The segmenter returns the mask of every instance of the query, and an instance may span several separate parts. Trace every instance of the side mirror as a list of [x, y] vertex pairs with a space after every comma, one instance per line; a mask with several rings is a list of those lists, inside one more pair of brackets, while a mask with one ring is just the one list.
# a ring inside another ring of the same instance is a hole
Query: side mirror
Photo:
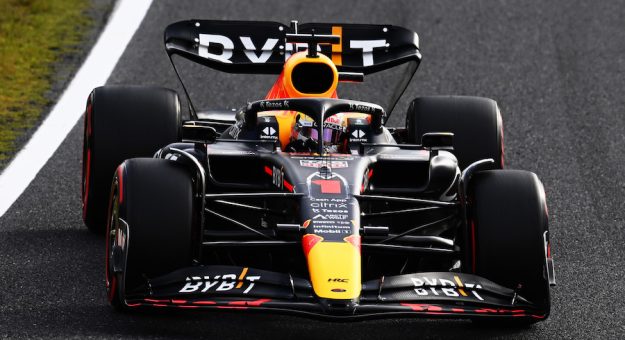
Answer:
[[449, 132], [429, 132], [431, 133], [426, 133], [422, 135], [421, 142], [422, 146], [426, 148], [437, 150], [453, 150], [453, 140], [454, 134]]
[[217, 138], [217, 132], [213, 127], [205, 125], [198, 124], [192, 121], [184, 123], [182, 127], [182, 142], [190, 142], [206, 144], [211, 144], [215, 142]]

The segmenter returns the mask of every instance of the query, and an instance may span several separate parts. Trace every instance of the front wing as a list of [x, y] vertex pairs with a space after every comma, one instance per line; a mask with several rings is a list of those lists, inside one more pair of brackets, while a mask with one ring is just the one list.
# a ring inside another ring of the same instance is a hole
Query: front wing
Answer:
[[[285, 274], [243, 267], [225, 266], [198, 266], [180, 269], [160, 277], [148, 279], [145, 286], [126, 294], [125, 302], [128, 307], [166, 307], [186, 309], [214, 309], [259, 310], [316, 317], [351, 320], [369, 318], [412, 317], [422, 316], [437, 317], [472, 318], [488, 316], [508, 317], [532, 319], [545, 319], [549, 311], [542, 310], [512, 290], [475, 275], [463, 273], [441, 272], [415, 273], [381, 278], [363, 283], [359, 301], [321, 299], [316, 297], [308, 280]], [[338, 290], [343, 282], [339, 279], [333, 279]]]

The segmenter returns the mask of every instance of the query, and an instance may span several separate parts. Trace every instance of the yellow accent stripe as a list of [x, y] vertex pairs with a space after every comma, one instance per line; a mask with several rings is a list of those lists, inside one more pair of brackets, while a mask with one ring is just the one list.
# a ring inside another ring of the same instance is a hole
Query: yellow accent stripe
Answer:
[[239, 281], [236, 287], [237, 289], [242, 287], [243, 283], [243, 279], [247, 273], [248, 269], [248, 267], [244, 267], [240, 275], [239, 276], [238, 281]]
[[461, 295], [465, 296], [465, 297], [469, 295], [462, 289], [463, 285], [458, 276], [454, 276], [454, 278], [456, 282], [460, 288], [457, 290], [459, 291]]
[[340, 26], [332, 26], [332, 35], [337, 35], [341, 38], [340, 39], [338, 44], [332, 44], [332, 60], [335, 65], [342, 65], [342, 27]]

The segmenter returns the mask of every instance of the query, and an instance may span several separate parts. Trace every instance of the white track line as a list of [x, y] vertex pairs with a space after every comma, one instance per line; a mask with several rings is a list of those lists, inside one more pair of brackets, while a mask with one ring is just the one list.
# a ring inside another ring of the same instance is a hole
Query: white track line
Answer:
[[64, 140], [73, 127], [83, 114], [87, 97], [93, 88], [105, 84], [110, 75], [130, 40], [142, 21], [153, 0], [118, 0], [107, 24], [87, 58], [48, 116], [26, 144], [18, 153], [14, 159], [0, 175], [0, 217], [4, 215], [11, 206], [20, 196]]

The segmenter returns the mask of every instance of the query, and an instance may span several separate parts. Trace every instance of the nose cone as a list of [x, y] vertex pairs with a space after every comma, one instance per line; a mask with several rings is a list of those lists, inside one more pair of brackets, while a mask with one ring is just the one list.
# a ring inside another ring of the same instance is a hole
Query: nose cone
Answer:
[[355, 299], [359, 297], [361, 289], [361, 269], [360, 236], [354, 235], [346, 237], [341, 241], [326, 241], [320, 236], [313, 234], [308, 234], [303, 237], [304, 252], [307, 258], [309, 272], [313, 288], [316, 295], [321, 298], [346, 300]]

